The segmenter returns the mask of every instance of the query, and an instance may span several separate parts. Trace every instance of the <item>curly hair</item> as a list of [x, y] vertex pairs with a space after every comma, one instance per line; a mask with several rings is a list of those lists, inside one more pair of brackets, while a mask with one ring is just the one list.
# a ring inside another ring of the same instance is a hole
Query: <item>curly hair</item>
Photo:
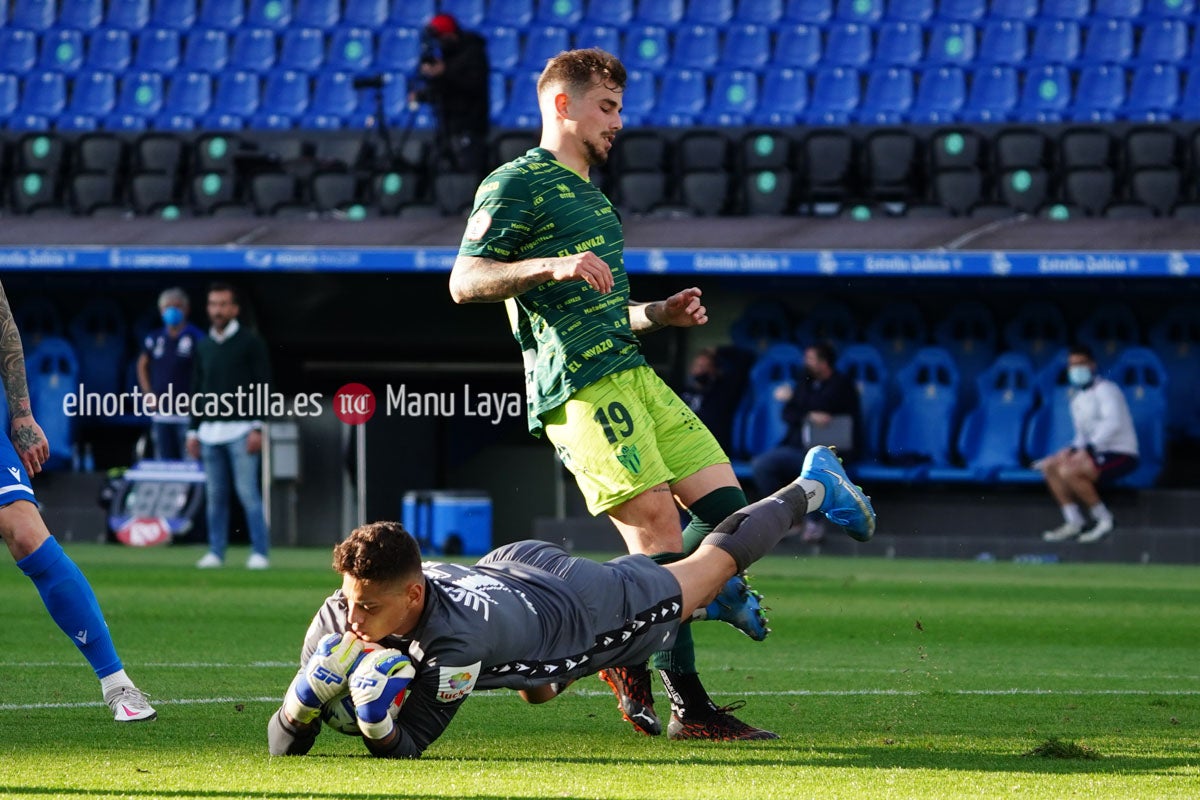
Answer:
[[412, 577], [421, 572], [421, 557], [418, 544], [399, 522], [383, 521], [363, 525], [353, 530], [348, 537], [334, 548], [332, 565], [335, 571], [359, 580], [386, 581]]
[[617, 57], [599, 48], [589, 48], [561, 52], [549, 60], [537, 82], [537, 91], [539, 96], [547, 86], [562, 84], [569, 95], [577, 95], [585, 92], [598, 82], [615, 91], [624, 92], [627, 78], [624, 66]]

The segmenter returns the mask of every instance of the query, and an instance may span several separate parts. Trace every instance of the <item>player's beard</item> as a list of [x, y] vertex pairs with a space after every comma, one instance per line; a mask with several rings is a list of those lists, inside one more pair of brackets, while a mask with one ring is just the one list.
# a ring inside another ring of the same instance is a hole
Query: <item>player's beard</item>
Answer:
[[600, 148], [593, 142], [585, 140], [584, 143], [588, 165], [591, 166], [602, 166], [606, 164], [608, 157], [608, 153]]

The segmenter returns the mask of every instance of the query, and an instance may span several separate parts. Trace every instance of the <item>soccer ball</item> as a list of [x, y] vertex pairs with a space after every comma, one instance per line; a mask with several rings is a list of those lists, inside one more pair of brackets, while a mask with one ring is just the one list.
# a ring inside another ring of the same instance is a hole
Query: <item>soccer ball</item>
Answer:
[[[348, 688], [322, 706], [320, 716], [323, 723], [339, 733], [352, 736], [361, 736], [353, 701]], [[389, 710], [389, 714], [395, 721], [406, 693], [401, 693], [396, 702]], [[364, 648], [364, 654], [379, 647], [372, 643]]]

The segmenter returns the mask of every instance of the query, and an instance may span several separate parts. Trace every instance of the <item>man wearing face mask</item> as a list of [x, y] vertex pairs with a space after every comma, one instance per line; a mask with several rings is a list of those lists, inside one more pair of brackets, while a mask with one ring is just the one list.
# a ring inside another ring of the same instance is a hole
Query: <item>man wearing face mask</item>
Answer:
[[158, 299], [158, 307], [164, 326], [146, 335], [137, 364], [138, 383], [146, 398], [146, 407], [152, 413], [151, 436], [155, 457], [164, 460], [180, 460], [184, 458], [188, 421], [187, 417], [173, 414], [174, 409], [158, 402], [161, 396], [179, 397], [190, 392], [193, 358], [197, 343], [204, 338], [204, 332], [188, 321], [189, 301], [187, 294], [179, 287], [163, 290]]
[[[1114, 529], [1114, 515], [1101, 500], [1097, 487], [1113, 482], [1135, 470], [1138, 464], [1139, 452], [1135, 427], [1124, 395], [1116, 384], [1098, 375], [1096, 362], [1089, 347], [1078, 345], [1070, 349], [1068, 357], [1068, 380], [1070, 384], [1070, 411], [1075, 430], [1075, 437], [1069, 446], [1041, 460], [1038, 465], [1054, 498], [1059, 504], [1064, 520], [1063, 524], [1042, 534], [1044, 541], [1059, 542], [1074, 539], [1082, 543], [1095, 543], [1108, 536]], [[1086, 508], [1093, 521], [1092, 527], [1084, 529], [1086, 522], [1081, 506]]]

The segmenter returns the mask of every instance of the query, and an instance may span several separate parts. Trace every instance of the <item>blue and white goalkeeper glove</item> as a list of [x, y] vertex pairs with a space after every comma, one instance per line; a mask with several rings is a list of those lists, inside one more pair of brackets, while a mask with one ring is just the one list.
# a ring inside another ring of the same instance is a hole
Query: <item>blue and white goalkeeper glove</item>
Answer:
[[397, 649], [380, 649], [368, 652], [354, 668], [350, 676], [350, 695], [355, 707], [359, 728], [365, 737], [376, 740], [385, 738], [393, 731], [394, 723], [389, 711], [393, 706], [401, 703], [405, 690], [416, 673], [407, 656]]
[[363, 652], [363, 644], [353, 633], [331, 633], [323, 637], [312, 655], [293, 681], [284, 699], [284, 709], [289, 717], [299, 723], [306, 724], [317, 718], [323, 705], [346, 690], [348, 677]]

